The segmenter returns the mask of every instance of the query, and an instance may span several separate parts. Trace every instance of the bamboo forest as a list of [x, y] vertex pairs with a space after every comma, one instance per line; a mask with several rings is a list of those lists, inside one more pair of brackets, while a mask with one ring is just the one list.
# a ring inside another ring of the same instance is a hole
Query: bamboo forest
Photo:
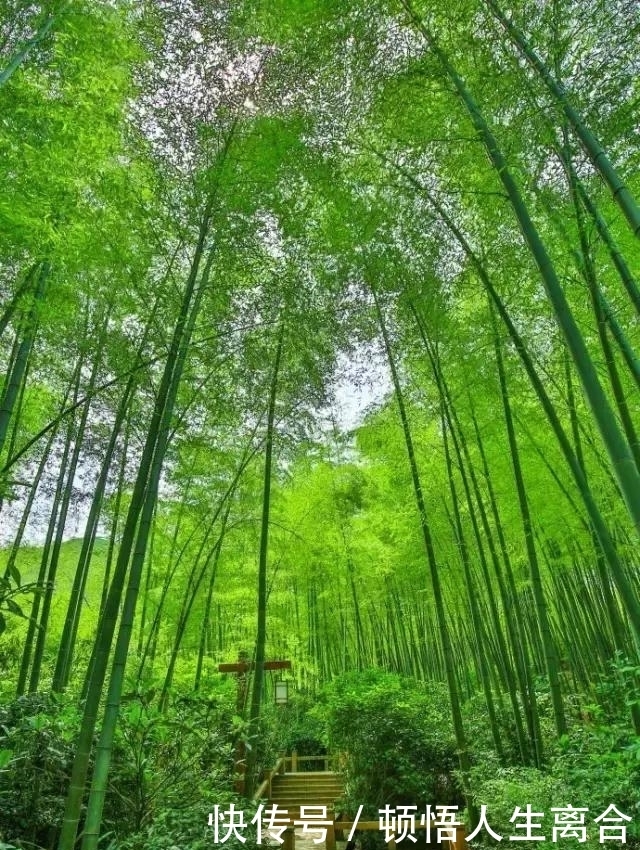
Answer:
[[513, 843], [640, 847], [640, 4], [627, 0], [0, 0], [0, 850], [248, 850], [263, 845], [291, 850], [395, 850], [398, 844], [455, 850]]

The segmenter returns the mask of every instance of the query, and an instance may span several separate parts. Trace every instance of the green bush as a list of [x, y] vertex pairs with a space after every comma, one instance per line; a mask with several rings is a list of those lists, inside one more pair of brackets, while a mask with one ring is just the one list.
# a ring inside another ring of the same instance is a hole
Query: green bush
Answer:
[[50, 846], [60, 826], [64, 809], [66, 785], [75, 750], [75, 739], [79, 723], [79, 714], [74, 706], [50, 695], [29, 694], [0, 707], [0, 840], [10, 843], [44, 846]]
[[[595, 848], [602, 846], [599, 841], [599, 826], [593, 821], [612, 804], [633, 820], [627, 824], [627, 842], [629, 846], [639, 845], [638, 817], [640, 813], [640, 764], [638, 757], [637, 738], [629, 733], [627, 725], [602, 725], [591, 723], [582, 727], [574, 726], [566, 737], [555, 743], [548, 742], [549, 762], [544, 770], [522, 767], [500, 767], [495, 761], [479, 762], [471, 770], [471, 790], [477, 805], [486, 805], [489, 825], [506, 840], [516, 832], [510, 820], [517, 806], [524, 810], [529, 803], [533, 810], [546, 815], [539, 821], [544, 826], [538, 833], [551, 842], [554, 822], [553, 807], [586, 807], [585, 819], [587, 842], [578, 846]], [[524, 850], [533, 850], [540, 842], [522, 842], [518, 844]], [[563, 846], [578, 847], [577, 839], [562, 839]]]
[[[233, 706], [222, 696], [176, 698], [169, 712], [159, 713], [152, 694], [127, 696], [123, 699], [113, 752], [103, 819], [103, 835], [108, 846], [125, 850], [204, 850], [213, 844], [207, 816], [216, 804], [247, 806], [231, 792], [234, 771], [233, 746], [236, 730]], [[33, 693], [0, 707], [0, 847], [7, 844], [23, 847], [54, 847], [57, 841], [81, 718], [78, 708], [67, 698]], [[224, 846], [234, 847], [233, 840]]]
[[327, 688], [319, 711], [327, 723], [328, 743], [331, 751], [345, 754], [343, 767], [346, 783], [345, 804], [348, 811], [356, 811], [360, 804], [365, 805], [365, 813], [377, 816], [378, 809], [399, 804], [424, 806], [428, 803], [459, 805], [463, 802], [455, 776], [457, 760], [446, 691], [438, 684], [423, 685], [395, 675], [378, 671], [367, 671], [343, 676]]
[[302, 756], [320, 755], [326, 753], [326, 725], [314, 710], [317, 701], [306, 694], [295, 694], [285, 706], [277, 706], [273, 708], [274, 747], [279, 752], [288, 752], [295, 751]]
[[628, 839], [640, 843], [640, 831], [638, 821], [640, 814], [640, 739], [631, 733], [627, 723], [604, 725], [593, 722], [580, 727], [574, 727], [558, 744], [550, 765], [550, 773], [564, 783], [568, 790], [573, 805], [589, 807], [589, 818], [597, 817], [612, 803], [621, 811], [633, 818], [627, 829]]
[[214, 845], [212, 828], [208, 824], [208, 814], [213, 812], [216, 804], [225, 808], [232, 802], [245, 813], [245, 822], [249, 825], [241, 833], [246, 840], [244, 844], [232, 835], [223, 845], [230, 850], [253, 850], [257, 847], [255, 827], [250, 825], [256, 807], [245, 799], [233, 795], [228, 789], [218, 790], [214, 788], [208, 790], [202, 789], [196, 801], [192, 795], [186, 803], [180, 806], [171, 805], [157, 810], [153, 819], [139, 830], [122, 837], [112, 834], [106, 850], [210, 850]]
[[[552, 807], [570, 804], [578, 807], [581, 803], [567, 799], [568, 789], [560, 779], [533, 768], [519, 766], [513, 767], [500, 767], [493, 764], [489, 766], [483, 764], [472, 767], [470, 784], [473, 798], [479, 809], [482, 804], [487, 806], [487, 820], [491, 828], [502, 837], [505, 842], [509, 840], [509, 836], [522, 834], [510, 820], [517, 806], [526, 811], [527, 804], [531, 804], [533, 812], [545, 812], [546, 818], [534, 822], [543, 824], [543, 828], [533, 833], [545, 835], [548, 843], [552, 837], [549, 824], [553, 824]], [[542, 842], [535, 841], [518, 841], [518, 846], [524, 850], [532, 850]], [[487, 834], [483, 831], [472, 841], [472, 846], [485, 841]]]
[[233, 717], [229, 707], [215, 698], [185, 697], [175, 700], [170, 710], [164, 713], [158, 711], [151, 695], [131, 695], [122, 702], [109, 779], [109, 790], [103, 820], [105, 830], [111, 833], [115, 841], [127, 841], [127, 846], [144, 847], [148, 835], [157, 835], [161, 823], [167, 838], [173, 838], [172, 844], [181, 847], [180, 841], [195, 842], [206, 838], [206, 820], [212, 801], [219, 802], [229, 796], [233, 778]]

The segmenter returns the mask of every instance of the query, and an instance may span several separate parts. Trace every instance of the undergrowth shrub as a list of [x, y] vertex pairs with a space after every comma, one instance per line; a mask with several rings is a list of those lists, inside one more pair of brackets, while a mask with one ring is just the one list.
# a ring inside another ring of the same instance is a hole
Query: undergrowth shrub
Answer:
[[[216, 805], [226, 807], [232, 802], [247, 813], [247, 822], [251, 819], [253, 807], [233, 793], [233, 746], [238, 728], [232, 702], [214, 695], [210, 697], [176, 696], [167, 713], [158, 712], [154, 692], [123, 697], [113, 751], [103, 818], [103, 846], [116, 850], [209, 850], [213, 840], [207, 817]], [[79, 707], [68, 698], [34, 693], [0, 706], [0, 847], [51, 848], [57, 844], [81, 718]], [[245, 850], [252, 846], [255, 829], [246, 830]], [[224, 843], [231, 850], [242, 843], [233, 838]]]
[[423, 685], [396, 675], [379, 671], [347, 674], [334, 681], [326, 690], [317, 711], [325, 720], [327, 727], [327, 740], [331, 752], [342, 752], [345, 781], [345, 808], [354, 813], [362, 803], [368, 815], [375, 816], [386, 805], [416, 805], [420, 809], [428, 803], [462, 805], [463, 801], [455, 775], [457, 760], [447, 695], [443, 687], [435, 684]]
[[63, 699], [50, 695], [37, 693], [23, 696], [0, 707], [0, 840], [19, 846], [50, 846], [55, 839], [63, 817], [66, 786], [74, 756], [76, 734], [79, 727], [79, 714], [75, 706]]
[[226, 702], [215, 697], [177, 697], [168, 712], [160, 713], [154, 700], [154, 692], [144, 695], [136, 694], [123, 698], [109, 779], [109, 790], [103, 821], [112, 846], [140, 850], [154, 848], [204, 848], [210, 845], [211, 837], [206, 818], [213, 807], [236, 799], [231, 791], [234, 771], [233, 757], [234, 723], [232, 709]]
[[[633, 733], [628, 715], [631, 702], [636, 697], [620, 674], [620, 663], [615, 662], [609, 677], [604, 677], [594, 691], [595, 700], [581, 702], [575, 694], [566, 703], [569, 731], [558, 740], [551, 726], [543, 722], [543, 741], [546, 759], [543, 769], [513, 765], [500, 766], [495, 755], [486, 752], [484, 758], [477, 758], [471, 772], [471, 790], [476, 804], [487, 806], [487, 818], [492, 828], [506, 840], [516, 832], [511, 821], [516, 806], [523, 810], [530, 804], [533, 811], [543, 813], [542, 828], [533, 834], [545, 835], [547, 841], [552, 841], [555, 816], [551, 809], [570, 806], [585, 808], [584, 818], [587, 840], [579, 845], [576, 838], [564, 838], [561, 843], [568, 847], [601, 848], [599, 824], [594, 821], [613, 804], [621, 812], [632, 819], [626, 823], [627, 846], [640, 848], [640, 738]], [[520, 841], [521, 850], [532, 850], [541, 843]], [[623, 672], [636, 674], [640, 671], [625, 668]]]

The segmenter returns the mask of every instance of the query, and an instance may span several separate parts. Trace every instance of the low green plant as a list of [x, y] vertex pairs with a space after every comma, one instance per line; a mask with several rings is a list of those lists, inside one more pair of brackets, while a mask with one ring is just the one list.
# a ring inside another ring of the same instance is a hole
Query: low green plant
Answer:
[[206, 821], [211, 799], [228, 796], [233, 776], [233, 718], [228, 706], [214, 697], [187, 696], [175, 700], [169, 712], [160, 712], [155, 701], [155, 692], [125, 696], [122, 703], [110, 777], [110, 786], [104, 816], [105, 827], [118, 840], [157, 832], [159, 822], [172, 823], [181, 835], [189, 823], [198, 822], [201, 828]]
[[[545, 835], [547, 841], [553, 841], [554, 814], [551, 809], [571, 806], [585, 809], [586, 840], [580, 846], [594, 849], [601, 846], [599, 825], [594, 821], [612, 805], [632, 820], [626, 824], [627, 844], [632, 846], [640, 844], [640, 832], [637, 824], [640, 813], [640, 739], [631, 732], [626, 712], [625, 694], [628, 702], [628, 689], [616, 668], [610, 678], [601, 682], [596, 693], [596, 701], [570, 706], [570, 727], [567, 734], [557, 739], [543, 725], [544, 743], [547, 760], [543, 770], [527, 767], [498, 765], [495, 756], [477, 760], [471, 772], [470, 783], [473, 796], [478, 806], [486, 805], [487, 819], [492, 828], [505, 839], [517, 833], [511, 820], [517, 807], [525, 811], [527, 806], [545, 816], [536, 820], [543, 827], [533, 834]], [[538, 841], [522, 841], [518, 844], [525, 850], [540, 846]], [[566, 846], [578, 846], [577, 838], [562, 838]], [[486, 838], [486, 833], [478, 836], [478, 842]]]
[[325, 753], [327, 744], [326, 724], [314, 709], [317, 701], [304, 693], [294, 695], [285, 706], [274, 706], [273, 713], [274, 745], [278, 752], [290, 752], [295, 751], [302, 756], [321, 755]]
[[20, 845], [50, 846], [59, 828], [64, 808], [64, 796], [66, 784], [73, 758], [75, 738], [78, 725], [78, 714], [75, 706], [65, 699], [42, 694], [28, 694], [0, 707], [0, 839], [8, 843]]
[[343, 753], [343, 770], [345, 778], [345, 809], [355, 812], [360, 804], [364, 805], [366, 813], [377, 816], [378, 809], [399, 804], [424, 806], [428, 803], [462, 805], [462, 799], [455, 775], [457, 759], [446, 693], [441, 685], [432, 683], [426, 685], [392, 674], [374, 670], [344, 675], [328, 687], [318, 710], [326, 721], [328, 745], [331, 751]]

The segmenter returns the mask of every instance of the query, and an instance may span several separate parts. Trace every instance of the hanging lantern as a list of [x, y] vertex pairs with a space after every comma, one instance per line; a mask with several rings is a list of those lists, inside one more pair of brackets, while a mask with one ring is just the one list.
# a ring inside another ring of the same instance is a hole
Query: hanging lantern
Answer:
[[289, 683], [285, 680], [276, 680], [274, 694], [275, 692], [275, 703], [278, 705], [283, 705], [287, 704], [288, 700]]

